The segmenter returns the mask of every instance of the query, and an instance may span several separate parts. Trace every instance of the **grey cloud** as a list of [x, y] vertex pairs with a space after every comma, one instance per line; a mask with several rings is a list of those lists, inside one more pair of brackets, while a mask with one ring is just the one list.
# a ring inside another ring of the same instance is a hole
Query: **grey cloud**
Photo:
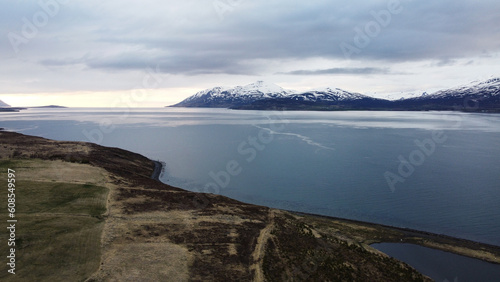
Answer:
[[44, 59], [39, 61], [40, 64], [47, 67], [53, 67], [70, 66], [78, 64], [86, 63], [84, 58], [80, 59], [74, 59], [68, 58], [70, 59]]
[[457, 64], [457, 60], [445, 58], [446, 59], [442, 59], [435, 64], [435, 66], [439, 67], [448, 66], [452, 66]]
[[162, 54], [157, 56], [138, 56], [134, 53], [120, 54], [122, 55], [99, 58], [90, 58], [85, 60], [85, 64], [88, 68], [97, 69], [122, 70], [142, 70], [148, 67], [159, 65], [162, 73], [191, 75], [208, 74], [257, 74], [257, 68], [251, 65], [247, 65], [243, 62], [230, 58], [221, 54], [213, 54], [209, 56], [205, 54], [181, 54], [174, 56]]
[[[136, 32], [132, 29], [131, 33], [109, 34], [104, 40], [118, 44], [143, 46], [146, 50], [159, 51], [152, 59], [160, 61], [164, 60], [163, 50], [170, 51], [172, 57], [180, 58], [184, 60], [169, 60], [173, 72], [187, 72], [185, 60], [191, 61], [196, 59], [198, 64], [208, 67], [213, 66], [213, 72], [234, 73], [231, 65], [250, 60], [263, 59], [303, 59], [315, 57], [321, 57], [333, 59], [345, 59], [344, 54], [339, 46], [344, 42], [354, 45], [354, 39], [358, 35], [354, 28], [363, 28], [374, 19], [370, 12], [386, 9], [387, 1], [373, 1], [368, 4], [360, 3], [356, 5], [338, 1], [313, 1], [307, 6], [303, 2], [277, 1], [256, 1], [251, 4], [242, 4], [226, 15], [224, 21], [219, 21], [216, 17], [206, 22], [193, 22], [192, 17], [184, 24], [162, 30], [153, 30], [143, 35]], [[425, 60], [444, 60], [474, 55], [485, 50], [500, 50], [500, 37], [496, 23], [500, 21], [496, 14], [492, 14], [491, 10], [500, 7], [496, 2], [451, 1], [447, 0], [438, 2], [402, 1], [403, 13], [392, 16], [390, 24], [386, 27], [382, 27], [378, 36], [369, 39], [369, 44], [351, 57], [357, 59], [400, 61]], [[110, 64], [114, 68], [134, 68], [136, 64]], [[92, 67], [106, 67], [103, 62]], [[136, 56], [142, 56], [141, 51], [137, 51]], [[246, 72], [243, 65], [239, 72]], [[488, 17], [477, 17], [488, 13]]]
[[318, 70], [297, 70], [289, 72], [282, 72], [277, 74], [300, 75], [315, 75], [336, 74], [344, 74], [357, 75], [380, 74], [392, 74], [389, 69], [383, 68], [376, 68], [368, 67], [366, 68], [334, 68]]
[[[261, 0], [243, 1], [220, 19], [213, 7], [213, 2], [195, 0], [173, 1], [147, 0], [142, 1], [90, 0], [86, 1], [69, 1], [45, 27], [21, 49], [20, 55], [13, 54], [5, 35], [10, 31], [20, 32], [22, 25], [21, 17], [31, 18], [40, 7], [28, 1], [18, 1], [22, 6], [0, 1], [0, 8], [7, 15], [1, 19], [0, 58], [12, 58], [18, 56], [48, 68], [61, 68], [82, 65], [91, 70], [116, 71], [141, 70], [148, 66], [160, 65], [165, 73], [187, 75], [210, 74], [246, 74], [251, 75], [276, 72], [272, 65], [259, 62], [294, 60], [298, 61], [316, 58], [345, 60], [345, 54], [339, 46], [343, 43], [350, 44], [360, 50], [351, 57], [373, 67], [382, 62], [390, 67], [391, 63], [414, 61], [434, 61], [446, 63], [465, 58], [500, 52], [500, 2], [492, 0], [477, 1], [467, 0], [416, 1], [401, 0], [402, 13], [392, 15], [388, 25], [381, 27], [377, 36], [369, 37], [369, 42], [363, 47], [356, 46], [357, 29], [364, 30], [367, 25], [375, 20], [372, 13], [387, 9], [388, 0], [361, 1], [317, 0], [304, 1], [282, 0], [265, 1]], [[303, 75], [326, 74], [395, 74], [383, 68], [365, 68], [351, 69], [333, 68], [325, 70], [297, 70], [288, 74]]]

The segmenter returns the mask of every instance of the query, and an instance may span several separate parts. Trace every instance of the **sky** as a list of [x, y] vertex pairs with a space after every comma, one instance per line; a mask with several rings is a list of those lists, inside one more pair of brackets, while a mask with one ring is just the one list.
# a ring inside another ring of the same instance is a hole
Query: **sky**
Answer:
[[176, 103], [201, 90], [212, 87], [245, 85], [261, 80], [299, 91], [322, 87], [333, 87], [378, 97], [394, 94], [401, 95], [425, 91], [429, 92], [500, 76], [500, 2], [496, 0], [472, 1], [451, 0], [429, 1], [403, 0], [312, 0], [306, 1], [284, 0], [145, 0], [141, 1], [107, 0], [37, 0], [0, 1], [0, 99], [13, 106], [35, 106], [55, 104], [72, 107], [160, 107]]

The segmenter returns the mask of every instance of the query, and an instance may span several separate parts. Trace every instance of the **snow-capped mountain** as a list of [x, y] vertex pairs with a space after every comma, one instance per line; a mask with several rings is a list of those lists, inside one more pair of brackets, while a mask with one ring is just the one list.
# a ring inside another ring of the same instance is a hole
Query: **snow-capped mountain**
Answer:
[[1, 100], [0, 101], [0, 108], [5, 108], [12, 107]]
[[456, 97], [461, 98], [472, 95], [478, 96], [488, 97], [498, 95], [500, 94], [500, 78], [493, 78], [485, 81], [475, 81], [465, 85], [444, 90], [439, 91], [425, 96], [426, 97], [417, 97], [417, 99], [432, 99], [445, 98]]
[[269, 83], [262, 81], [257, 81], [257, 82], [244, 86], [237, 86], [233, 88], [223, 87], [215, 87], [201, 91], [177, 104], [173, 107], [203, 107], [226, 108], [248, 104], [259, 100], [271, 98], [280, 98], [294, 94], [296, 92], [292, 90], [287, 90], [275, 84]]
[[277, 101], [313, 102], [320, 103], [335, 103], [366, 99], [376, 99], [371, 97], [356, 93], [349, 92], [338, 88], [326, 88], [316, 89], [300, 93], [296, 91], [285, 89], [275, 84], [269, 83], [262, 81], [257, 82], [244, 86], [238, 86], [233, 88], [221, 87], [216, 87], [201, 91], [179, 103], [173, 106], [178, 107], [207, 107], [230, 108], [238, 108], [243, 106], [252, 104], [258, 101], [276, 100]]
[[257, 81], [257, 82], [244, 86], [237, 86], [232, 90], [239, 95], [244, 96], [251, 96], [261, 98], [270, 98], [287, 96], [296, 92], [292, 90], [287, 90], [275, 84], [262, 81]]
[[298, 101], [321, 102], [333, 102], [350, 101], [363, 99], [368, 98], [373, 98], [368, 96], [357, 93], [350, 92], [337, 88], [330, 88], [328, 87], [326, 88], [315, 89], [301, 93], [290, 95], [286, 98]]
[[500, 109], [500, 78], [493, 78], [485, 81], [477, 81], [461, 86], [435, 92], [430, 94], [398, 101], [394, 103], [400, 107], [421, 110], [451, 110], [474, 111], [487, 111]]

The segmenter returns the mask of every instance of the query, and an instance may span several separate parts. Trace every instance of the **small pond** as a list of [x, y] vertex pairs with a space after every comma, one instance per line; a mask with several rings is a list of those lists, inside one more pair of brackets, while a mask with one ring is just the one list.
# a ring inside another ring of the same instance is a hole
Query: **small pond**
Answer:
[[406, 243], [379, 243], [370, 245], [392, 257], [393, 257], [410, 265], [422, 273], [437, 281], [463, 282], [468, 281], [500, 281], [500, 265], [486, 262], [479, 260], [443, 251]]

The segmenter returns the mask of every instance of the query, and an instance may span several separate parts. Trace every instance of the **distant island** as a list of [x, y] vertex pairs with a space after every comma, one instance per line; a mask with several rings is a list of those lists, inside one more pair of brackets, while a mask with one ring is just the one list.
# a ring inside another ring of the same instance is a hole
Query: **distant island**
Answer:
[[488, 80], [448, 89], [429, 94], [424, 92], [421, 96], [396, 100], [390, 100], [377, 98], [336, 88], [329, 88], [315, 89], [303, 92], [284, 89], [277, 85], [260, 81], [244, 86], [239, 86], [232, 88], [219, 86], [201, 91], [177, 104], [170, 107], [187, 107], [224, 108], [244, 110], [299, 110], [332, 111], [355, 110], [390, 111], [453, 111], [476, 112], [500, 112], [500, 78], [494, 78]]
[[54, 105], [49, 105], [47, 106], [41, 106], [27, 107], [30, 108], [67, 108], [69, 107]]
[[[90, 143], [57, 141], [11, 132], [0, 131], [0, 166], [3, 171], [14, 170], [16, 179], [16, 198], [23, 199], [16, 208], [16, 217], [20, 217], [15, 256], [20, 260], [15, 276], [24, 281], [44, 280], [113, 281], [133, 280], [138, 281], [286, 281], [298, 278], [309, 281], [431, 281], [410, 266], [386, 255], [369, 245], [378, 242], [403, 242], [421, 245], [480, 259], [494, 263], [500, 263], [500, 247], [424, 232], [344, 219], [302, 214], [244, 203], [219, 195], [191, 192], [161, 183], [158, 179], [161, 164], [135, 153], [116, 148], [105, 147]], [[0, 244], [0, 252], [8, 254], [7, 244]], [[0, 201], [7, 202], [7, 193], [0, 193]], [[5, 271], [0, 273], [0, 279], [5, 279], [10, 274]]]
[[67, 108], [67, 107], [55, 105], [40, 106], [26, 107], [12, 107], [6, 103], [0, 100], [0, 112], [19, 112], [19, 111], [28, 109], [33, 108], [42, 108], [40, 109], [47, 108]]
[[0, 112], [20, 112], [18, 111], [23, 110], [27, 108], [19, 107], [12, 107], [8, 104], [0, 100]]
[[0, 112], [19, 112], [19, 111], [27, 109], [28, 108], [16, 107], [10, 107], [6, 108], [0, 108]]

